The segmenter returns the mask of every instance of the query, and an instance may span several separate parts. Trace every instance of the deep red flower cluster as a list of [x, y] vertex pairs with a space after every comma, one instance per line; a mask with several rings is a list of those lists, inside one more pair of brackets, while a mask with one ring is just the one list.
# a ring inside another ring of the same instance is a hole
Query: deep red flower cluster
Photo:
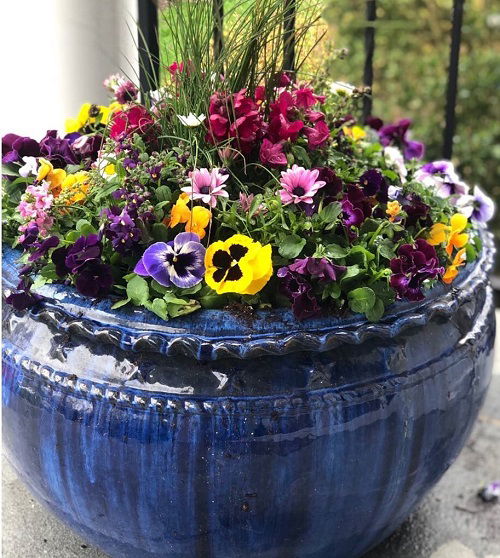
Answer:
[[305, 87], [300, 87], [290, 91], [286, 90], [281, 92], [276, 102], [271, 104], [268, 138], [271, 142], [276, 143], [282, 141], [296, 141], [301, 132], [308, 137], [308, 147], [313, 150], [325, 145], [329, 137], [330, 131], [325, 121], [325, 113], [313, 109], [314, 105], [324, 102], [325, 98], [315, 94], [311, 88]]
[[283, 149], [285, 142], [296, 142], [300, 136], [307, 137], [309, 149], [314, 150], [324, 146], [330, 137], [330, 130], [325, 121], [325, 114], [314, 106], [324, 102], [325, 96], [316, 95], [311, 88], [304, 86], [293, 86], [290, 82], [287, 87], [282, 89], [276, 101], [270, 104], [268, 118], [264, 118], [262, 107], [265, 96], [264, 87], [258, 87], [253, 97], [247, 94], [246, 88], [229, 95], [218, 92], [213, 95], [210, 100], [207, 140], [216, 145], [234, 139], [234, 147], [244, 154], [250, 153], [254, 148], [259, 147], [259, 158], [262, 164], [277, 167], [286, 166], [287, 159]]
[[248, 95], [245, 88], [236, 93], [228, 95], [224, 93], [216, 92], [210, 97], [207, 141], [215, 145], [234, 139], [234, 148], [239, 150], [244, 154], [249, 154], [263, 137], [265, 132], [265, 125], [258, 105], [254, 98]]

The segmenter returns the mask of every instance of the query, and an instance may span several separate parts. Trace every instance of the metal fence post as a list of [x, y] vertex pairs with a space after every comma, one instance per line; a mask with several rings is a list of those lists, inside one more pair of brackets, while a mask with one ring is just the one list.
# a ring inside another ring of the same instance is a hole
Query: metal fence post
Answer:
[[446, 100], [445, 117], [445, 124], [443, 140], [443, 158], [447, 159], [451, 159], [453, 151], [453, 138], [455, 133], [456, 123], [456, 107], [458, 80], [459, 62], [461, 35], [461, 31], [463, 19], [463, 14], [464, 0], [454, 0], [453, 5], [450, 54]]
[[[373, 86], [373, 60], [375, 48], [375, 28], [373, 24], [376, 20], [376, 0], [366, 0], [366, 18], [367, 24], [365, 28], [364, 39], [365, 59], [363, 76], [364, 86], [372, 88]], [[372, 93], [365, 95], [363, 99], [363, 120], [365, 123], [367, 118], [372, 112], [372, 108], [373, 104]]]
[[158, 25], [158, 10], [156, 4], [153, 0], [138, 0], [138, 39], [139, 61], [139, 75], [140, 87], [143, 92], [156, 88], [159, 78], [159, 48]]

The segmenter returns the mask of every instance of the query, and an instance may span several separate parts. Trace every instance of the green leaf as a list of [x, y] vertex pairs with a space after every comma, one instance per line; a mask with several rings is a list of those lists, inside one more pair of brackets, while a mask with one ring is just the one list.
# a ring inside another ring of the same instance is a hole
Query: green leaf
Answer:
[[382, 317], [385, 311], [384, 304], [380, 298], [376, 298], [375, 303], [372, 308], [367, 310], [365, 313], [367, 319], [372, 322], [378, 322]]
[[166, 294], [168, 292], [168, 288], [160, 284], [155, 280], [153, 279], [150, 284], [151, 288], [156, 292], [162, 295]]
[[166, 303], [178, 304], [179, 305], [184, 305], [188, 303], [188, 301], [184, 299], [180, 298], [178, 298], [175, 294], [170, 291], [169, 291], [164, 294], [163, 300], [164, 299]]
[[42, 287], [46, 284], [52, 282], [52, 280], [47, 278], [40, 275], [37, 275], [33, 282], [32, 287], [33, 290], [35, 291]]
[[356, 277], [360, 274], [360, 269], [358, 265], [353, 265], [348, 267], [347, 268], [347, 269], [343, 275], [342, 276], [340, 280], [341, 285]]
[[295, 234], [291, 234], [282, 238], [278, 250], [279, 254], [283, 257], [289, 259], [296, 258], [300, 254], [306, 243], [306, 239], [302, 238]]
[[65, 237], [65, 240], [70, 242], [73, 243], [81, 236], [79, 232], [80, 231], [72, 230], [67, 233]]
[[379, 222], [373, 219], [369, 218], [364, 221], [360, 229], [360, 233], [365, 234], [370, 232], [374, 232], [377, 230], [379, 226]]
[[326, 223], [332, 224], [336, 222], [342, 210], [341, 206], [339, 202], [332, 202], [322, 209], [319, 215], [323, 222]]
[[67, 165], [66, 170], [67, 174], [74, 174], [82, 169], [81, 165], [73, 164], [69, 164], [71, 165]]
[[52, 263], [50, 263], [41, 268], [40, 272], [39, 272], [41, 276], [47, 279], [55, 280], [60, 279], [55, 270], [55, 265]]
[[333, 282], [328, 283], [323, 290], [322, 295], [322, 300], [324, 300], [329, 297], [333, 299], [336, 299], [340, 297], [341, 293], [341, 289], [339, 283], [335, 282], [331, 281]]
[[163, 223], [154, 223], [151, 232], [154, 240], [158, 242], [167, 242], [169, 238], [169, 234], [168, 229]]
[[349, 248], [343, 247], [339, 245], [335, 244], [331, 244], [325, 247], [325, 255], [330, 258], [337, 259], [346, 257], [349, 252]]
[[131, 302], [130, 298], [128, 298], [121, 300], [116, 302], [116, 303], [111, 306], [111, 309], [117, 309], [122, 307]]
[[384, 169], [382, 172], [382, 174], [392, 182], [396, 181], [400, 178], [399, 177], [397, 173], [393, 171], [388, 169]]
[[164, 185], [162, 185], [155, 190], [155, 195], [158, 202], [167, 202], [171, 200], [172, 194], [171, 190], [168, 186]]
[[385, 306], [391, 305], [395, 298], [395, 293], [393, 289], [388, 285], [387, 281], [378, 281], [370, 285], [372, 289], [375, 292], [376, 296], [382, 300]]
[[76, 229], [80, 234], [82, 236], [87, 236], [91, 234], [95, 234], [97, 232], [95, 228], [88, 220], [84, 219], [80, 219], [76, 224]]
[[18, 174], [19, 167], [13, 166], [15, 165], [10, 165], [2, 163], [2, 175], [14, 176], [18, 176], [19, 172]]
[[369, 251], [364, 247], [360, 245], [352, 247], [349, 253], [348, 258], [348, 262], [352, 264], [358, 264], [364, 268], [366, 268], [369, 262], [370, 262], [375, 258], [374, 254]]
[[179, 305], [181, 304], [167, 304], [168, 311], [171, 316], [175, 318], [176, 317], [194, 312], [200, 308], [200, 303], [191, 299], [187, 304]]
[[168, 320], [169, 315], [167, 307], [167, 303], [161, 298], [155, 298], [150, 305], [149, 309], [157, 315], [164, 320]]
[[367, 287], [360, 287], [353, 290], [348, 293], [348, 303], [350, 308], [353, 312], [360, 313], [365, 313], [372, 309], [376, 301], [376, 297], [374, 292], [371, 288]]
[[471, 243], [467, 244], [465, 248], [466, 250], [466, 262], [469, 263], [474, 261], [477, 257], [477, 253], [474, 246]]
[[292, 145], [291, 149], [293, 154], [297, 160], [303, 163], [306, 168], [311, 168], [312, 164], [308, 154], [304, 147], [294, 144], [296, 145]]
[[381, 256], [389, 260], [395, 258], [396, 256], [394, 248], [394, 244], [391, 240], [387, 239], [384, 239], [378, 246], [378, 251]]
[[258, 209], [262, 202], [263, 198], [262, 194], [257, 194], [253, 199], [250, 205], [250, 207], [248, 213], [248, 218], [251, 218], [255, 213]]
[[145, 305], [149, 298], [149, 287], [147, 281], [143, 278], [137, 275], [128, 282], [127, 287], [127, 295], [130, 299], [135, 305]]
[[199, 292], [202, 288], [202, 284], [201, 282], [196, 285], [192, 287], [184, 289], [182, 289], [182, 295], [191, 295]]

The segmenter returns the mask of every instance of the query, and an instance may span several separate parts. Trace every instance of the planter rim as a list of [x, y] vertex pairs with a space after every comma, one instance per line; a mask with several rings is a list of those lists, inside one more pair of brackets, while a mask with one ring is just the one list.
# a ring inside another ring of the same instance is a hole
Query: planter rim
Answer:
[[[37, 292], [42, 295], [43, 299], [28, 311], [32, 319], [53, 325], [58, 329], [115, 345], [126, 350], [159, 352], [167, 355], [180, 354], [202, 360], [213, 360], [226, 357], [252, 358], [268, 354], [275, 355], [305, 350], [327, 351], [344, 342], [359, 344], [373, 337], [394, 337], [407, 327], [424, 325], [435, 315], [450, 317], [461, 304], [472, 298], [478, 288], [488, 282], [488, 273], [492, 267], [495, 251], [492, 234], [482, 227], [481, 232], [483, 248], [477, 261], [466, 266], [452, 287], [441, 284], [426, 292], [425, 300], [415, 303], [396, 301], [379, 323], [370, 323], [361, 314], [351, 314], [342, 318], [331, 316], [320, 317], [298, 322], [289, 309], [258, 310], [248, 323], [227, 310], [203, 310], [166, 322], [149, 311], [130, 308], [111, 310], [112, 300], [92, 301], [80, 295], [71, 287], [59, 284], [46, 285]], [[20, 252], [4, 244], [3, 249], [3, 290], [14, 289], [18, 281], [16, 261]]]

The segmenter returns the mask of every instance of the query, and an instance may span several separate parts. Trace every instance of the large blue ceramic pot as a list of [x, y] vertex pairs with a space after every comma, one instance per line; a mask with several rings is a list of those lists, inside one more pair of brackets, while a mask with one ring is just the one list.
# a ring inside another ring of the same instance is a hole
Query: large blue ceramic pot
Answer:
[[[288, 311], [262, 312], [245, 321], [225, 311], [205, 311], [167, 323], [141, 311], [110, 311], [108, 302], [90, 303], [65, 286], [46, 286], [42, 303], [21, 314], [4, 305], [3, 394], [4, 449], [19, 475], [39, 499], [81, 535], [114, 557], [243, 558], [357, 558], [392, 532], [447, 469], [464, 445], [485, 395], [491, 373], [495, 327], [492, 293], [487, 277], [492, 257], [491, 241], [487, 236], [481, 259], [463, 272], [452, 288], [436, 287], [421, 304], [396, 304], [382, 322], [373, 325], [354, 315], [346, 319], [322, 318], [298, 324]], [[4, 288], [15, 284], [14, 251], [7, 249], [4, 256]]]

